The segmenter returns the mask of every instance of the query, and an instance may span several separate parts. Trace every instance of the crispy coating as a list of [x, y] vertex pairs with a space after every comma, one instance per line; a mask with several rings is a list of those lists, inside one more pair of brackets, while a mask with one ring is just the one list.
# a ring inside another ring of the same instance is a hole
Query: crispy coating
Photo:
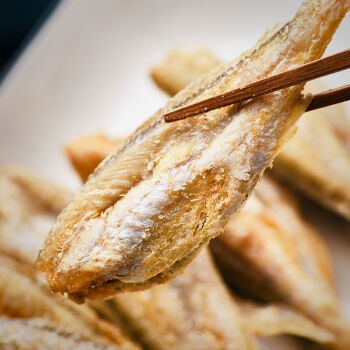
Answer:
[[[97, 336], [93, 326], [97, 318], [93, 311], [86, 307], [78, 308], [73, 304], [63, 298], [58, 297], [53, 297], [46, 286], [40, 282], [39, 277], [34, 269], [30, 272], [28, 268], [25, 275], [21, 264], [4, 256], [0, 256], [0, 314], [15, 318], [22, 318], [45, 317], [67, 328], [71, 329], [78, 334], [88, 337], [92, 339]], [[94, 322], [88, 322], [88, 319]]]
[[[175, 285], [164, 285], [160, 290], [155, 288], [147, 298], [140, 293], [125, 294], [123, 298], [115, 301], [118, 306], [118, 311], [132, 328], [139, 338], [152, 349], [195, 349], [199, 343], [203, 349], [255, 349], [255, 343], [252, 336], [243, 329], [239, 312], [217, 273], [207, 253], [203, 255]], [[45, 318], [81, 337], [103, 344], [108, 344], [105, 336], [126, 350], [139, 348], [131, 342], [126, 341], [119, 329], [102, 320], [86, 305], [78, 305], [58, 294], [51, 294], [46, 285], [41, 279], [41, 275], [29, 265], [25, 265], [13, 259], [0, 255], [0, 314], [15, 318]], [[95, 157], [91, 152], [83, 153], [92, 145], [96, 146], [103, 138], [96, 136], [83, 139], [91, 141], [96, 137], [95, 142], [85, 143], [82, 149], [76, 146], [73, 153], [83, 154], [81, 165], [84, 172], [87, 168], [84, 161], [91, 165], [89, 157]], [[36, 234], [33, 229], [26, 232], [28, 240], [34, 239]], [[29, 198], [28, 208], [35, 204], [35, 198]], [[16, 244], [17, 233], [13, 230], [11, 239]], [[142, 320], [135, 316], [143, 310]], [[109, 153], [108, 148], [96, 148], [100, 150]], [[174, 323], [174, 318], [177, 314], [179, 322]], [[16, 198], [19, 206], [23, 198]], [[193, 303], [191, 310], [185, 307]], [[173, 302], [172, 311], [168, 308]], [[192, 328], [192, 322], [198, 325]], [[112, 141], [109, 147], [113, 147]]]
[[[119, 325], [123, 326], [145, 345], [151, 348], [162, 349], [175, 348], [177, 343], [179, 349], [190, 346], [189, 339], [185, 334], [190, 334], [183, 322], [174, 322], [174, 309], [177, 309], [178, 316], [188, 320], [185, 324], [196, 323], [190, 319], [196, 317], [209, 324], [221, 325], [221, 317], [212, 317], [212, 323], [207, 320], [212, 314], [208, 311], [207, 307], [203, 307], [194, 314], [186, 315], [179, 304], [179, 300], [174, 299], [174, 290], [179, 282], [187, 292], [182, 294], [182, 301], [189, 305], [192, 300], [203, 300], [203, 296], [208, 294], [215, 295], [217, 290], [223, 290], [221, 279], [215, 277], [216, 271], [207, 257], [203, 254], [192, 262], [184, 273], [166, 284], [161, 286], [157, 286], [143, 292], [119, 294], [109, 301], [104, 303], [97, 302], [93, 304], [104, 316]], [[244, 322], [249, 332], [263, 337], [277, 335], [285, 333], [307, 338], [323, 344], [333, 344], [336, 340], [335, 335], [318, 325], [301, 311], [293, 308], [287, 298], [282, 298], [277, 291], [277, 286], [265, 283], [272, 279], [267, 276], [271, 264], [261, 264], [259, 272], [247, 259], [242, 259], [242, 267], [241, 271], [233, 270], [227, 263], [226, 277], [235, 274], [238, 287], [247, 284], [251, 295], [264, 300], [270, 300], [270, 304], [261, 306], [251, 302], [229, 298], [222, 293], [215, 298], [211, 298], [211, 303], [202, 301], [202, 305], [216, 306], [222, 311], [222, 299], [227, 303], [237, 303], [242, 311], [240, 317]], [[254, 195], [248, 200], [247, 209], [243, 208], [243, 212], [247, 211], [252, 222], [259, 222], [261, 215], [267, 216], [271, 225], [285, 229], [279, 225], [280, 219], [276, 220], [269, 212], [274, 209], [269, 204], [273, 203], [277, 208], [284, 207], [296, 216], [287, 220], [285, 215], [281, 217], [287, 221], [295, 219], [303, 230], [293, 225], [298, 235], [297, 241], [304, 240], [307, 247], [312, 246], [312, 253], [307, 256], [308, 266], [316, 266], [319, 271], [318, 278], [323, 279], [328, 286], [333, 289], [333, 282], [330, 259], [326, 247], [319, 236], [312, 237], [312, 229], [299, 218], [297, 204], [292, 194], [285, 190], [270, 177], [264, 175], [263, 180], [258, 184]], [[258, 193], [270, 199], [270, 201], [259, 201], [261, 213], [258, 217], [250, 209], [250, 202], [256, 202]], [[224, 245], [218, 256], [225, 258], [229, 254], [231, 259], [238, 261], [239, 250], [233, 253]], [[290, 255], [288, 247], [295, 242], [284, 244], [289, 240], [288, 233], [284, 233], [284, 243], [279, 245], [282, 254]], [[196, 278], [196, 274], [200, 271], [206, 271], [206, 280]], [[101, 161], [108, 155], [109, 150], [99, 151], [99, 157]], [[207, 332], [197, 334], [199, 341], [208, 344], [201, 335]], [[258, 242], [261, 238], [260, 232], [255, 231]], [[232, 307], [228, 307], [226, 313], [232, 312]], [[99, 144], [97, 138], [91, 145]], [[276, 299], [287, 304], [275, 303]], [[77, 153], [80, 154], [84, 151], [76, 149]], [[266, 236], [265, 243], [269, 241], [270, 237]], [[213, 244], [217, 242], [221, 238], [213, 240]], [[225, 267], [221, 263], [221, 267], [225, 273]], [[170, 338], [163, 335], [174, 334]], [[85, 159], [89, 164], [87, 152]], [[240, 215], [234, 220], [239, 222]], [[74, 152], [68, 156], [74, 158]], [[278, 217], [282, 210], [277, 210]], [[321, 317], [329, 317], [324, 313]], [[241, 253], [244, 255], [244, 245]], [[90, 148], [85, 144], [84, 149]], [[218, 279], [214, 284], [213, 278]], [[86, 168], [82, 162], [82, 169]], [[246, 295], [248, 290], [243, 290]], [[220, 332], [225, 332], [223, 327]], [[172, 339], [170, 344], [167, 339]], [[294, 287], [298, 288], [298, 282]], [[229, 333], [233, 332], [228, 328]], [[214, 304], [219, 301], [218, 305]]]
[[301, 85], [254, 99], [246, 103], [225, 108], [207, 113], [203, 116], [169, 124], [163, 123], [162, 114], [172, 109], [213, 95], [318, 58], [322, 55], [327, 45], [347, 10], [348, 2], [331, 0], [327, 1], [309, 0], [304, 3], [293, 20], [274, 33], [252, 50], [233, 62], [222, 66], [191, 84], [175, 97], [163, 108], [141, 126], [97, 168], [93, 175], [60, 215], [39, 256], [38, 267], [46, 273], [51, 290], [65, 292], [82, 301], [90, 296], [103, 298], [119, 291], [147, 288], [153, 284], [164, 282], [178, 275], [208, 241], [223, 231], [224, 227], [244, 202], [267, 166], [271, 165], [273, 159], [294, 129], [294, 125], [310, 101], [301, 96]]
[[[347, 338], [349, 328], [339, 311], [339, 303], [334, 291], [330, 259], [324, 243], [308, 224], [301, 218], [297, 204], [291, 195], [269, 177], [264, 177], [244, 209], [227, 228], [224, 234], [212, 241], [212, 247], [217, 261], [228, 282], [240, 292], [262, 300], [273, 302], [278, 300], [294, 306], [333, 334], [333, 343], [341, 342], [342, 337]], [[335, 105], [306, 115], [299, 121], [296, 136], [291, 139], [276, 159], [272, 173], [279, 174], [291, 184], [333, 210], [346, 216], [349, 203], [348, 192], [350, 175], [349, 154], [350, 123], [343, 105]], [[247, 323], [258, 329], [258, 334], [287, 327], [291, 332], [295, 325], [298, 331], [314, 328], [300, 322], [300, 314], [285, 310], [279, 305], [270, 305], [261, 309], [254, 307], [244, 308], [243, 314], [249, 314]], [[166, 59], [162, 66], [163, 76], [158, 85], [164, 89], [177, 77], [172, 74], [171, 68], [175, 63], [169, 64]], [[318, 80], [307, 83], [306, 90], [314, 93], [327, 90]], [[186, 57], [195, 61], [197, 58], [195, 49], [189, 52], [178, 49], [173, 57]], [[180, 59], [176, 65], [178, 71], [182, 71]], [[200, 54], [212, 57], [209, 52]], [[328, 310], [333, 309], [331, 318]], [[291, 275], [290, 270], [298, 271]], [[326, 321], [333, 317], [331, 323]], [[186, 73], [186, 66], [182, 70]]]
[[[208, 252], [203, 255], [177, 283], [176, 286], [166, 285], [160, 290], [154, 289], [147, 299], [139, 293], [124, 294], [123, 299], [118, 299], [118, 313], [122, 314], [124, 323], [126, 318], [128, 325], [132, 324], [133, 333], [137, 333], [138, 337], [152, 349], [195, 349], [200, 342], [202, 349], [225, 349], [239, 350], [244, 349], [248, 350], [256, 348], [253, 337], [244, 330], [241, 321], [241, 316], [233, 300], [224, 286], [209, 257]], [[102, 320], [86, 305], [78, 305], [58, 294], [51, 294], [39, 273], [29, 265], [24, 265], [13, 259], [0, 255], [0, 314], [15, 318], [45, 318], [81, 337], [103, 344], [108, 344], [105, 336], [126, 350], [139, 349], [136, 345], [126, 340], [119, 329]], [[90, 164], [89, 157], [94, 157], [90, 152], [84, 153], [88, 149], [87, 144], [96, 146], [103, 138], [97, 137], [93, 143], [84, 143], [83, 149], [75, 148], [73, 153], [83, 154], [81, 165], [84, 172], [87, 168], [84, 161]], [[36, 234], [33, 230], [29, 230], [26, 239], [31, 240]], [[16, 238], [17, 233], [13, 230], [11, 239], [15, 243], [19, 244]], [[142, 320], [137, 318], [136, 314], [143, 310]], [[35, 199], [28, 200], [28, 206], [35, 204]], [[172, 312], [167, 308], [172, 302], [176, 302], [172, 307]], [[185, 307], [193, 303], [192, 312]], [[177, 313], [179, 322], [174, 323], [174, 318]], [[108, 148], [96, 148], [108, 153]], [[198, 328], [192, 328], [192, 322], [197, 324]], [[108, 306], [107, 313], [112, 311]], [[83, 139], [93, 140], [93, 137]], [[113, 147], [112, 141], [109, 147]], [[15, 199], [21, 201], [21, 197]], [[107, 311], [100, 309], [102, 313]], [[163, 312], [154, 313], [158, 310]]]
[[[276, 158], [272, 172], [277, 177], [282, 179], [293, 187], [335, 212], [349, 219], [350, 215], [350, 120], [342, 103], [322, 109], [310, 112], [303, 117], [298, 123], [298, 131]], [[211, 53], [202, 49], [192, 49], [180, 48], [175, 50], [161, 63], [152, 68], [152, 77], [161, 89], [174, 94], [187, 85], [193, 79], [201, 75], [195, 68], [190, 75], [188, 72], [190, 66], [195, 66], [196, 61], [207, 62], [201, 66], [204, 71], [208, 71], [215, 67], [216, 60]], [[306, 83], [306, 91], [314, 94], [328, 90], [319, 80]], [[175, 90], [177, 86], [179, 90]]]

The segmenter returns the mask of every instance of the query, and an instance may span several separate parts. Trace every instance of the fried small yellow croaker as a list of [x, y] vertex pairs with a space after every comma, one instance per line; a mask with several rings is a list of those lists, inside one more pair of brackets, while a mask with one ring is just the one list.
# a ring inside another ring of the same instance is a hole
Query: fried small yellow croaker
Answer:
[[269, 35], [253, 49], [235, 61], [220, 67], [199, 79], [174, 97], [169, 103], [141, 126], [99, 166], [81, 190], [60, 215], [39, 256], [38, 267], [45, 272], [52, 290], [67, 293], [81, 301], [93, 295], [102, 299], [119, 291], [145, 289], [152, 285], [164, 282], [178, 275], [208, 242], [212, 238], [221, 233], [227, 223], [242, 205], [265, 170], [294, 130], [294, 124], [310, 102], [301, 95], [302, 86], [296, 86], [254, 99], [246, 103], [212, 111], [204, 116], [167, 125], [162, 118], [163, 113], [173, 109], [251, 82], [255, 80], [319, 58], [348, 9], [348, 1], [326, 1], [309, 0], [304, 3], [294, 18], [276, 32]]

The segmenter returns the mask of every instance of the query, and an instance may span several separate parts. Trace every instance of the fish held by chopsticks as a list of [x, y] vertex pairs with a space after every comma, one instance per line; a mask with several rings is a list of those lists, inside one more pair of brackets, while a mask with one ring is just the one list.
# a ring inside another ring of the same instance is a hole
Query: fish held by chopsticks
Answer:
[[[181, 318], [192, 319], [191, 323], [197, 323], [196, 318], [205, 319], [208, 323], [217, 325], [223, 334], [220, 339], [231, 339], [224, 331], [226, 326], [220, 327], [223, 317], [230, 317], [228, 334], [232, 334], [234, 328], [239, 335], [239, 327], [234, 327], [236, 313], [232, 304], [237, 304], [244, 310], [240, 314], [250, 331], [259, 336], [269, 336], [278, 334], [289, 333], [331, 346], [337, 345], [337, 349], [346, 349], [350, 341], [349, 334], [350, 327], [342, 316], [334, 285], [331, 262], [326, 245], [317, 231], [302, 218], [294, 195], [265, 173], [242, 210], [226, 227], [224, 233], [211, 241], [211, 247], [219, 267], [226, 280], [235, 290], [259, 300], [268, 301], [268, 306], [261, 306], [251, 302], [229, 298], [224, 294], [221, 279], [215, 277], [216, 271], [209, 260], [209, 254], [202, 253], [191, 262], [183, 274], [163, 285], [153, 287], [145, 291], [118, 294], [109, 301], [128, 321], [129, 326], [136, 330], [140, 338], [152, 348], [167, 349], [174, 345], [164, 340], [164, 333], [175, 333], [179, 339], [176, 343], [180, 349], [191, 343], [190, 332], [183, 328], [184, 322], [172, 322]], [[113, 149], [107, 150], [101, 135], [93, 134], [69, 143], [67, 155], [72, 163], [76, 165], [77, 172], [86, 173], [86, 169], [95, 161], [97, 166]], [[203, 306], [194, 313], [180, 312], [182, 303], [190, 304], [193, 299]], [[198, 332], [196, 338], [204, 344], [211, 344], [204, 332]], [[212, 308], [224, 309], [213, 301], [220, 300], [220, 305], [226, 304], [225, 313], [211, 313]], [[174, 293], [178, 295], [179, 284], [184, 295], [179, 299], [174, 298]], [[215, 295], [211, 303], [205, 300], [206, 295]], [[205, 279], [197, 278], [205, 271]], [[79, 140], [85, 140], [84, 145]]]
[[[126, 320], [127, 328], [142, 343], [155, 350], [193, 348], [193, 339], [204, 348], [214, 349], [219, 348], [236, 349], [250, 348], [255, 344], [244, 331], [246, 330], [261, 337], [283, 334], [291, 334], [306, 338], [318, 343], [330, 345], [338, 341], [338, 336], [319, 326], [312, 320], [288, 305], [289, 300], [283, 299], [287, 304], [272, 303], [267, 306], [237, 299], [229, 293], [213, 264], [209, 253], [206, 249], [191, 262], [182, 275], [167, 283], [143, 291], [118, 294], [106, 302], [94, 302], [93, 304], [104, 316], [120, 325], [120, 317]], [[92, 164], [98, 165], [113, 149], [115, 142], [120, 139], [110, 140], [110, 149], [106, 148], [105, 142], [106, 136], [99, 134], [91, 134], [68, 143], [65, 148], [66, 154], [80, 176], [87, 173]], [[273, 191], [272, 201], [276, 206], [289, 207], [293, 213], [295, 203], [278, 197]], [[268, 183], [277, 192], [279, 188], [271, 178], [268, 182], [265, 175], [254, 192], [258, 192], [261, 186], [266, 187]], [[322, 260], [322, 266], [326, 265], [324, 279], [328, 282], [330, 275], [327, 253]], [[309, 243], [302, 241], [308, 237], [301, 231], [298, 239], [303, 245]], [[246, 212], [248, 204], [256, 199], [253, 193], [242, 212]], [[308, 259], [308, 265], [315, 263], [313, 254]], [[213, 333], [219, 335], [220, 341], [214, 341]], [[250, 221], [259, 220], [253, 212]], [[280, 244], [282, 251], [289, 244]], [[216, 241], [226, 234], [222, 234], [211, 242]], [[321, 314], [320, 318], [324, 317], [328, 318], [328, 314]], [[260, 288], [259, 293], [264, 294], [264, 288]], [[266, 215], [270, 212], [267, 202]], [[244, 311], [238, 313], [237, 306]], [[238, 221], [242, 213], [233, 221]], [[263, 209], [258, 215], [265, 214]], [[270, 240], [267, 235], [264, 241]], [[268, 216], [272, 222], [274, 217]], [[238, 279], [244, 280], [240, 274]], [[343, 321], [339, 314], [339, 322]], [[242, 321], [246, 327], [241, 327]], [[266, 269], [271, 268], [268, 263]], [[312, 240], [312, 248], [315, 248]], [[272, 193], [268, 190], [267, 195]], [[288, 255], [289, 251], [283, 252]], [[337, 303], [336, 297], [333, 302]]]
[[105, 298], [120, 291], [145, 289], [152, 285], [166, 281], [180, 273], [184, 268], [211, 239], [222, 232], [226, 224], [242, 205], [265, 170], [294, 130], [295, 122], [306, 109], [310, 99], [301, 95], [302, 86], [296, 86], [263, 96], [243, 104], [228, 107], [208, 113], [203, 117], [166, 125], [161, 116], [168, 111], [243, 85], [258, 79], [320, 58], [349, 7], [347, 1], [322, 1], [310, 0], [305, 2], [292, 20], [253, 49], [235, 61], [220, 67], [199, 79], [170, 100], [168, 104], [142, 125], [116, 150], [97, 169], [82, 189], [60, 215], [38, 258], [38, 267], [45, 272], [51, 289], [60, 292], [66, 292], [81, 302], [93, 294], [94, 298]]
[[[93, 306], [108, 319], [119, 324], [121, 319], [124, 327], [142, 344], [147, 348], [158, 350], [169, 350], [201, 348], [214, 350], [223, 348], [234, 350], [250, 350], [258, 348], [256, 341], [243, 324], [243, 320], [234, 299], [224, 284], [212, 260], [209, 250], [205, 248], [188, 267], [184, 273], [168, 283], [156, 286], [144, 291], [117, 294], [110, 300], [93, 302]], [[93, 165], [97, 166], [113, 149], [114, 145], [123, 139], [109, 139], [103, 134], [94, 134], [84, 136], [65, 145], [66, 154], [79, 176], [83, 179], [93, 172]], [[311, 338], [324, 337], [324, 331], [316, 328], [310, 332]], [[109, 149], [105, 146], [108, 139]], [[331, 335], [326, 334], [327, 341]], [[305, 321], [300, 323], [305, 326]]]

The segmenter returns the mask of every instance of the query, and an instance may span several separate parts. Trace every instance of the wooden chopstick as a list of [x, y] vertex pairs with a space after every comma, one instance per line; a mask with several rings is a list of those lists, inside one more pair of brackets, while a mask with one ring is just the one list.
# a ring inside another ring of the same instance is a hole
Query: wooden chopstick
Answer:
[[[169, 122], [183, 119], [236, 103], [242, 102], [251, 98], [267, 94], [277, 90], [289, 87], [346, 69], [350, 67], [350, 49], [321, 59], [317, 60], [298, 67], [251, 83], [241, 88], [235, 89], [175, 110], [164, 114], [164, 121]], [[310, 108], [314, 109], [323, 107], [332, 104], [342, 102], [349, 99], [349, 86], [344, 87], [320, 94], [315, 95]]]
[[339, 88], [333, 89], [314, 95], [312, 100], [306, 111], [310, 111], [343, 102], [350, 100], [350, 84], [347, 85]]

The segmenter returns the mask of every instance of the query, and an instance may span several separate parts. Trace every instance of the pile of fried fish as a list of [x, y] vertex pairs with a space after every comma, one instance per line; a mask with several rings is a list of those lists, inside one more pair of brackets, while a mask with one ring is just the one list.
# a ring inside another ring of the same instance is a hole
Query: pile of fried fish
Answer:
[[182, 121], [166, 124], [161, 118], [165, 112], [319, 58], [350, 6], [347, 0], [306, 0], [292, 20], [267, 32], [254, 47], [230, 63], [222, 63], [205, 49], [187, 47], [173, 50], [163, 61], [152, 68], [151, 75], [156, 84], [172, 97], [167, 104], [128, 137], [110, 137], [101, 133], [83, 136], [66, 144], [64, 151], [83, 184], [81, 191], [76, 195], [21, 167], [9, 166], [0, 170], [0, 349], [152, 349], [161, 350], [190, 349], [232, 350], [269, 349], [263, 339], [282, 334], [291, 335], [299, 348], [350, 349], [350, 325], [343, 316], [333, 277], [333, 269], [328, 248], [317, 228], [304, 217], [299, 203], [300, 193], [346, 220], [350, 220], [350, 122], [341, 104], [302, 115], [311, 100], [309, 93], [325, 89], [318, 82], [286, 89]]

